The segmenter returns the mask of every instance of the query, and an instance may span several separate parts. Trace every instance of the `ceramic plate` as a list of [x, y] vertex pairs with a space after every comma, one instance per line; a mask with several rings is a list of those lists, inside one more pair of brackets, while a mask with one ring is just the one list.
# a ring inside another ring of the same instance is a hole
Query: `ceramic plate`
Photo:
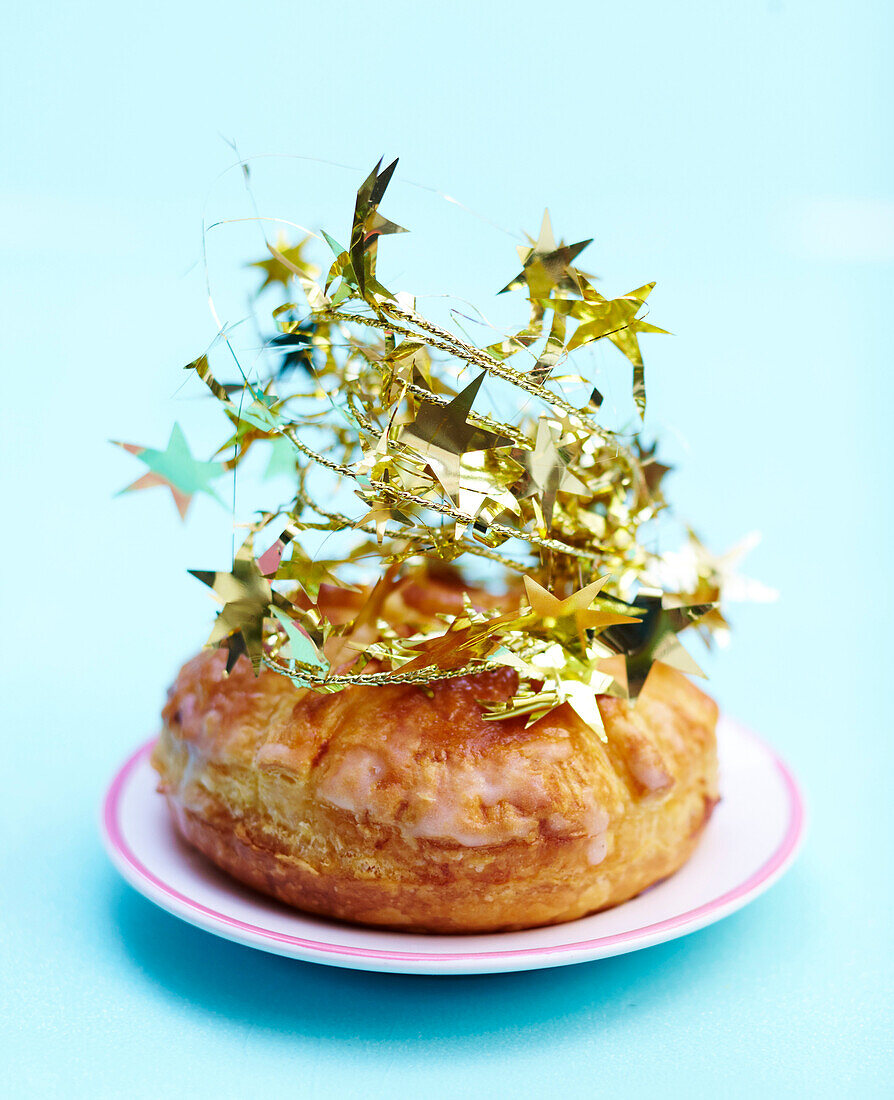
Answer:
[[306, 961], [359, 969], [422, 974], [454, 974], [513, 971], [579, 963], [640, 949], [696, 931], [743, 907], [774, 883], [793, 862], [803, 833], [803, 801], [790, 770], [760, 739], [729, 719], [721, 719], [718, 731], [722, 798], [693, 857], [678, 873], [621, 906], [567, 924], [519, 932], [466, 936], [433, 936], [366, 929], [302, 914], [239, 885], [181, 842], [170, 822], [165, 802], [155, 791], [156, 776], [149, 763], [152, 741], [142, 746], [127, 760], [112, 782], [102, 807], [103, 841], [115, 866], [134, 888], [165, 910], [198, 927], [241, 944]]

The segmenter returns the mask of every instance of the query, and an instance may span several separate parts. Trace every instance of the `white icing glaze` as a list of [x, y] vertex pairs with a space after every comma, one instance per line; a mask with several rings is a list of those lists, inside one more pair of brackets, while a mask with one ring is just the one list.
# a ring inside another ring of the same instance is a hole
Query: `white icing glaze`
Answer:
[[355, 746], [348, 750], [338, 765], [323, 778], [318, 791], [321, 797], [333, 805], [359, 815], [375, 812], [375, 803], [373, 793], [379, 780], [386, 774], [387, 764], [383, 757], [379, 754], [360, 746]]
[[589, 839], [586, 849], [587, 862], [592, 866], [598, 865], [605, 859], [608, 849], [608, 840], [606, 834], [610, 820], [608, 812], [602, 807], [596, 804], [595, 800], [591, 794], [590, 800], [582, 819], [582, 823]]
[[421, 813], [415, 821], [402, 823], [402, 830], [406, 835], [420, 839], [448, 839], [466, 847], [481, 847], [494, 841], [485, 830], [464, 828], [464, 824], [468, 819], [467, 813], [455, 799], [442, 799]]
[[[568, 740], [546, 739], [529, 743], [502, 758], [431, 760], [414, 772], [413, 784], [405, 783], [406, 797], [397, 809], [393, 785], [405, 773], [408, 753], [393, 745], [383, 752], [354, 745], [339, 759], [332, 761], [320, 780], [317, 794], [331, 804], [360, 817], [365, 816], [398, 827], [406, 837], [416, 840], [446, 840], [471, 848], [536, 837], [542, 819], [554, 835], [584, 835], [591, 842], [588, 850], [591, 863], [601, 861], [607, 848], [604, 836], [610, 815], [590, 797], [581, 814], [548, 813], [550, 797], [544, 780], [556, 763], [573, 754]], [[271, 765], [277, 753], [271, 753]]]
[[590, 803], [587, 807], [582, 818], [582, 824], [588, 836], [593, 837], [599, 837], [604, 833], [609, 823], [609, 815], [605, 809], [595, 803], [592, 795], [590, 795]]
[[649, 791], [659, 791], [672, 785], [673, 779], [660, 764], [640, 758], [633, 758], [630, 762], [630, 770], [637, 781]]
[[547, 827], [552, 833], [557, 834], [567, 833], [573, 830], [573, 825], [565, 816], [559, 813], [553, 813], [548, 816], [546, 820]]
[[[538, 809], [547, 807], [548, 798], [542, 774], [534, 765], [533, 754], [509, 756], [502, 760], [493, 759], [434, 762], [417, 779], [417, 788], [407, 790], [407, 801], [398, 821], [392, 818], [392, 800], [385, 797], [380, 787], [381, 780], [400, 771], [381, 754], [355, 745], [321, 779], [317, 793], [331, 804], [360, 816], [365, 815], [397, 825], [408, 837], [419, 839], [445, 839], [472, 848], [529, 836], [539, 823]], [[564, 747], [545, 742], [537, 747], [536, 757], [548, 759]]]
[[604, 834], [590, 840], [587, 846], [587, 858], [588, 862], [591, 866], [595, 866], [601, 863], [604, 859], [607, 853], [607, 841]]
[[293, 765], [297, 754], [292, 746], [275, 742], [269, 742], [264, 744], [258, 749], [255, 759], [257, 766], [262, 769], [279, 767], [288, 768]]
[[[411, 812], [401, 826], [406, 834], [418, 838], [444, 838], [471, 848], [528, 836], [534, 824], [532, 810], [535, 805], [545, 802], [546, 794], [541, 776], [519, 757], [511, 757], [503, 761], [489, 760], [456, 764], [440, 770], [438, 786], [434, 796], [411, 804]], [[482, 809], [490, 810], [501, 804], [507, 804], [502, 815], [482, 814]]]
[[572, 746], [567, 736], [560, 740], [555, 739], [530, 742], [521, 749], [522, 754], [530, 759], [551, 762], [556, 762], [568, 759], [572, 754]]

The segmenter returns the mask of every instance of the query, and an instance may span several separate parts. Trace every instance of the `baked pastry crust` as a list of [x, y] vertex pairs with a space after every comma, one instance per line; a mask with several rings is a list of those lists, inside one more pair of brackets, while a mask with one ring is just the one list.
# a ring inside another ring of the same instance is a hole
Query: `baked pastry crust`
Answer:
[[163, 728], [152, 757], [177, 828], [187, 841], [240, 881], [306, 911], [369, 925], [442, 933], [508, 930], [567, 921], [622, 902], [677, 870], [691, 854], [718, 798], [714, 703], [680, 673], [657, 663], [635, 708], [616, 697], [597, 697], [608, 737], [604, 745], [565, 704], [526, 729], [524, 717], [485, 722], [478, 700], [507, 700], [516, 688], [516, 674], [508, 668], [433, 683], [425, 690], [413, 685], [357, 686], [329, 695], [316, 694], [265, 668], [257, 679], [244, 656], [228, 677], [222, 651], [203, 651], [184, 666], [169, 693]]

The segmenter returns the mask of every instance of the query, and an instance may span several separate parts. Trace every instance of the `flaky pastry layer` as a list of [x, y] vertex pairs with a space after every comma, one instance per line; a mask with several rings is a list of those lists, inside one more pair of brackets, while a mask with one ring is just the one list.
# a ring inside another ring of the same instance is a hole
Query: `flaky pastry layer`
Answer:
[[171, 688], [153, 761], [178, 830], [186, 840], [239, 880], [302, 910], [364, 924], [441, 933], [509, 930], [565, 921], [620, 903], [677, 870], [691, 854], [718, 798], [715, 735], [717, 706], [685, 677], [664, 665], [656, 664], [636, 707], [608, 696], [597, 697], [608, 740], [602, 743], [566, 704], [526, 729], [524, 718], [485, 722], [478, 700], [503, 701], [515, 692], [515, 674], [510, 668], [435, 683], [426, 691], [409, 684], [353, 687], [332, 695], [315, 694], [266, 669], [256, 679], [245, 657], [227, 677], [224, 653], [204, 651], [187, 663]]

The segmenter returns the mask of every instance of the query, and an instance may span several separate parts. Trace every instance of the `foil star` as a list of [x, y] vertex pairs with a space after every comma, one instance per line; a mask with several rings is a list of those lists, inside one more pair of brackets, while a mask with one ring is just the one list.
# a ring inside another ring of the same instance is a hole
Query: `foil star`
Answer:
[[384, 171], [379, 171], [382, 162], [381, 158], [358, 190], [349, 247], [345, 250], [327, 234], [323, 234], [335, 254], [336, 259], [330, 270], [324, 289], [326, 293], [336, 277], [341, 277], [342, 284], [331, 300], [335, 307], [351, 295], [351, 288], [355, 288], [361, 298], [369, 300], [371, 296], [377, 295], [390, 299], [395, 298], [376, 278], [376, 262], [379, 236], [408, 232], [404, 228], [388, 220], [378, 213], [378, 208], [398, 162], [396, 158]]
[[[499, 641], [492, 636], [503, 623], [493, 621], [486, 625], [470, 623], [464, 620], [455, 620], [444, 633], [436, 638], [417, 643], [413, 650], [422, 650], [420, 654], [394, 671], [403, 674], [429, 668], [447, 669], [461, 667], [475, 658], [483, 658], [498, 647]], [[501, 616], [503, 621], [514, 619], [515, 615]]]
[[544, 347], [535, 365], [529, 373], [529, 377], [540, 386], [544, 384], [554, 368], [565, 353], [565, 344], [566, 324], [565, 317], [559, 312], [554, 312], [551, 328]]
[[388, 522], [394, 519], [392, 509], [377, 502], [366, 514], [356, 521], [355, 527], [360, 527], [370, 523], [375, 526], [377, 543], [381, 545], [383, 541]]
[[269, 580], [263, 575], [254, 557], [250, 539], [237, 551], [231, 572], [190, 570], [191, 574], [211, 588], [215, 595], [224, 605], [218, 615], [207, 644], [220, 648], [224, 646], [228, 649], [227, 671], [231, 671], [242, 652], [249, 657], [256, 676], [259, 674], [263, 653], [264, 620], [270, 613], [270, 606], [273, 596]]
[[570, 456], [566, 446], [575, 440], [574, 434], [563, 438], [561, 427], [543, 415], [538, 421], [533, 451], [523, 452], [529, 477], [529, 486], [524, 495], [539, 494], [539, 503], [545, 526], [551, 525], [557, 492], [586, 495], [588, 490], [586, 485], [568, 469]]
[[607, 337], [633, 365], [633, 396], [641, 417], [645, 415], [646, 402], [644, 366], [637, 334], [646, 333], [668, 334], [667, 331], [635, 317], [654, 288], [655, 283], [649, 283], [617, 299], [608, 300], [587, 284], [583, 289], [583, 300], [572, 303], [569, 312], [581, 322], [567, 346], [568, 352], [602, 337]]
[[378, 213], [378, 208], [398, 163], [396, 158], [383, 172], [379, 171], [382, 162], [381, 158], [357, 192], [350, 245], [350, 254], [356, 275], [361, 296], [366, 297], [366, 279], [374, 280], [379, 236], [407, 232], [404, 228], [388, 220]]
[[[283, 403], [273, 396], [259, 393], [254, 395], [255, 399], [240, 409], [236, 404], [226, 405], [223, 409], [235, 428], [234, 432], [220, 447], [217, 453], [220, 455], [235, 449], [235, 455], [224, 463], [225, 468], [231, 469], [239, 464], [255, 442], [270, 440], [272, 435], [275, 442], [288, 444], [294, 456], [295, 448], [283, 437], [274, 435], [278, 421], [277, 411]], [[284, 455], [280, 454], [277, 459], [281, 462]]]
[[265, 345], [274, 352], [282, 354], [275, 371], [275, 377], [280, 380], [299, 368], [311, 377], [315, 376], [314, 357], [314, 337], [317, 327], [314, 322], [305, 320], [301, 322], [295, 322], [289, 326], [288, 330], [270, 338]]
[[592, 242], [592, 238], [572, 245], [556, 244], [548, 209], [543, 217], [540, 233], [536, 241], [532, 241], [531, 247], [519, 247], [518, 252], [523, 264], [523, 270], [498, 293], [504, 293], [525, 285], [528, 289], [529, 297], [537, 300], [547, 298], [553, 289], [580, 291], [578, 274], [572, 266], [572, 261]]
[[622, 612], [603, 608], [594, 609], [592, 605], [609, 579], [607, 574], [564, 599], [559, 599], [530, 577], [524, 576], [525, 593], [534, 615], [550, 624], [560, 625], [563, 620], [573, 622], [575, 630], [582, 645], [586, 645], [586, 630], [603, 630], [612, 626], [636, 623], [638, 619]]
[[290, 247], [287, 237], [281, 234], [278, 238], [275, 246], [268, 246], [271, 253], [271, 258], [253, 263], [248, 266], [260, 269], [266, 277], [255, 293], [259, 294], [268, 287], [278, 285], [287, 288], [292, 278], [299, 270], [310, 278], [314, 278], [320, 273], [318, 267], [307, 262], [304, 256], [304, 250], [311, 237], [309, 233], [297, 244]]
[[[507, 447], [494, 447], [473, 451], [468, 451], [462, 456], [460, 470], [461, 477], [457, 499], [459, 510], [471, 519], [477, 527], [484, 518], [485, 525], [502, 513], [508, 511], [517, 515], [520, 511], [518, 500], [509, 489], [524, 475], [524, 467], [512, 458]], [[454, 531], [454, 538], [461, 539], [468, 525], [457, 520]]]
[[329, 668], [329, 663], [323, 655], [319, 647], [309, 635], [291, 616], [281, 611], [277, 608], [273, 608], [272, 613], [285, 632], [287, 641], [285, 646], [280, 649], [279, 655], [289, 659], [293, 668], [296, 661], [303, 664], [315, 666], [325, 673]]
[[636, 700], [643, 689], [653, 664], [658, 661], [684, 672], [705, 678], [705, 674], [679, 642], [677, 634], [689, 626], [697, 623], [716, 606], [711, 603], [669, 607], [661, 592], [656, 590], [641, 590], [636, 597], [636, 606], [644, 611], [639, 622], [608, 628], [601, 637], [612, 649], [623, 655], [626, 673], [626, 688], [629, 699]]
[[485, 377], [483, 373], [445, 405], [424, 402], [413, 421], [402, 430], [401, 438], [411, 437], [419, 452], [429, 463], [447, 495], [456, 501], [459, 495], [462, 456], [469, 451], [502, 446], [511, 443], [509, 439], [469, 424], [467, 418]]
[[635, 445], [642, 474], [642, 480], [647, 496], [654, 497], [660, 494], [662, 481], [665, 475], [672, 471], [673, 467], [660, 463], [656, 457], [657, 447], [657, 441], [653, 441], [649, 447], [645, 446], [640, 439], [636, 439]]
[[760, 542], [760, 534], [753, 532], [721, 556], [712, 554], [690, 528], [687, 543], [678, 551], [667, 552], [650, 569], [647, 579], [663, 589], [665, 607], [684, 606], [693, 602], [710, 603], [715, 606], [697, 623], [698, 632], [709, 647], [715, 642], [722, 647], [728, 645], [730, 628], [720, 605], [740, 601], [771, 602], [778, 598], [778, 592], [759, 582], [737, 572], [738, 562]]
[[179, 425], [174, 423], [166, 449], [162, 451], [133, 444], [113, 441], [129, 453], [141, 459], [149, 468], [148, 472], [120, 492], [129, 492], [162, 485], [169, 489], [181, 518], [185, 519], [193, 496], [201, 491], [222, 504], [221, 499], [211, 487], [211, 482], [226, 472], [224, 465], [218, 462], [206, 462], [195, 459], [189, 450], [185, 437]]

